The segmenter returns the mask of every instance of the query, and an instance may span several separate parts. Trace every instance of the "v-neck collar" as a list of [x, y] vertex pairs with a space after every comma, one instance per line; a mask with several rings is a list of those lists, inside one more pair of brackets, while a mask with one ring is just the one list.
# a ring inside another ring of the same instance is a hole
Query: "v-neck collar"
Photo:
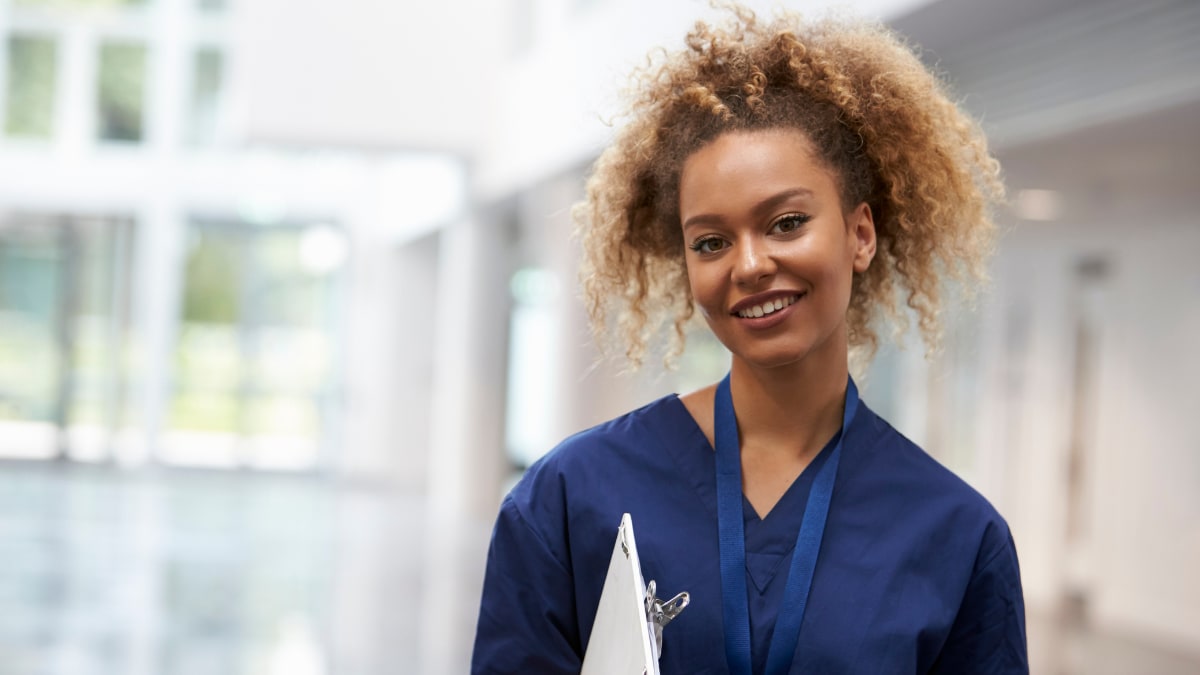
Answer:
[[[789, 559], [802, 522], [814, 477], [827, 459], [841, 432], [839, 431], [825, 446], [792, 483], [764, 519], [760, 518], [748, 499], [742, 494], [747, 571], [757, 591], [763, 593], [781, 569], [786, 569], [783, 561]], [[694, 418], [677, 395], [669, 398], [664, 424], [656, 430], [662, 444], [694, 491], [698, 499], [711, 514], [714, 532], [716, 528], [717, 505], [715, 467], [715, 450]]]
[[745, 515], [744, 521], [748, 527], [753, 523], [764, 523], [778, 516], [787, 519], [784, 514], [798, 514], [796, 528], [802, 520], [808, 497], [815, 476], [827, 460], [840, 434], [840, 430], [834, 436], [810, 462], [792, 482], [766, 515], [761, 517], [743, 492], [743, 508]]

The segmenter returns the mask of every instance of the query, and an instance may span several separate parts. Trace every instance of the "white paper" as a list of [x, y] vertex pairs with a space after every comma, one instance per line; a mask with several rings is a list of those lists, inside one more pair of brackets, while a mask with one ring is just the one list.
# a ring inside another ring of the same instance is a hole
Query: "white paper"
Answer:
[[646, 585], [643, 580], [630, 516], [627, 512], [622, 518], [582, 668], [581, 675], [659, 675], [657, 657], [648, 626], [645, 602]]

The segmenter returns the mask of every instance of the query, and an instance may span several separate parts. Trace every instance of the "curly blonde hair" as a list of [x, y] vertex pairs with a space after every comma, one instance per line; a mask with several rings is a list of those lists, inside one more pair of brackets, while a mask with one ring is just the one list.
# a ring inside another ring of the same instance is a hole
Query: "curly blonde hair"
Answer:
[[573, 210], [584, 249], [581, 278], [592, 327], [604, 348], [617, 343], [635, 368], [641, 364], [650, 342], [669, 336], [668, 360], [682, 351], [686, 325], [695, 313], [686, 271], [678, 204], [680, 169], [688, 156], [726, 131], [795, 128], [808, 135], [817, 158], [835, 173], [847, 210], [865, 201], [873, 209], [878, 249], [870, 269], [855, 276], [847, 318], [850, 345], [873, 353], [878, 340], [873, 324], [880, 309], [902, 328], [906, 321], [895, 300], [901, 289], [931, 350], [939, 338], [940, 285], [944, 276], [961, 281], [982, 281], [993, 234], [992, 207], [1004, 197], [997, 164], [978, 125], [949, 99], [942, 85], [892, 31], [872, 22], [832, 19], [806, 23], [786, 12], [763, 24], [748, 10], [735, 6], [730, 24], [720, 28], [699, 21], [686, 38], [687, 47], [635, 72], [628, 122], [594, 165], [584, 200]]

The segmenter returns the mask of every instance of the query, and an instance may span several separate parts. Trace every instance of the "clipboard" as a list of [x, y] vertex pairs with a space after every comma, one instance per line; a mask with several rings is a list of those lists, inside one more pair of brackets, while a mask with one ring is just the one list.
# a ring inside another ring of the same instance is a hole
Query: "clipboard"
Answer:
[[660, 675], [658, 660], [661, 650], [661, 630], [689, 604], [690, 596], [685, 591], [666, 601], [655, 597], [655, 581], [644, 584], [630, 513], [624, 513], [621, 519], [596, 616], [582, 666], [581, 675]]

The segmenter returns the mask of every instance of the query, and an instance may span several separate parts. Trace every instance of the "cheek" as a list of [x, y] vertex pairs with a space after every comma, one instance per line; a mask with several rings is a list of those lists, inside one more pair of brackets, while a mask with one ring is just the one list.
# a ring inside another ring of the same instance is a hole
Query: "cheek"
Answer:
[[718, 280], [714, 278], [713, 272], [700, 269], [693, 269], [690, 265], [687, 269], [688, 285], [693, 303], [710, 327], [713, 316], [723, 314], [724, 299]]
[[684, 269], [688, 286], [693, 302], [698, 304], [702, 303], [705, 295], [705, 285], [702, 270], [693, 264], [689, 256], [685, 261]]

